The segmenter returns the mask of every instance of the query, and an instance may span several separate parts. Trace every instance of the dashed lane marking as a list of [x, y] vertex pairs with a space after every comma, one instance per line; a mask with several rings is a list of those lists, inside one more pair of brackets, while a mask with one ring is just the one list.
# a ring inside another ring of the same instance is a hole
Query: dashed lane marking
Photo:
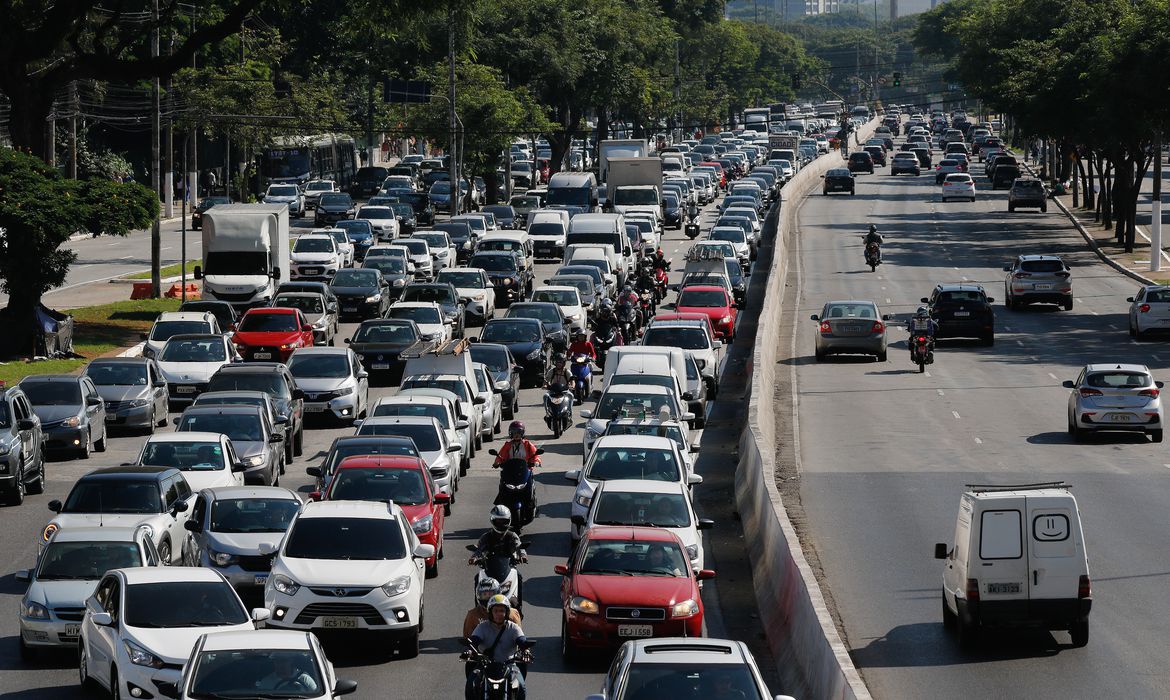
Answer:
[[957, 420], [961, 418], [960, 414], [956, 411], [951, 410], [953, 411], [951, 412], [953, 416], [956, 420]]

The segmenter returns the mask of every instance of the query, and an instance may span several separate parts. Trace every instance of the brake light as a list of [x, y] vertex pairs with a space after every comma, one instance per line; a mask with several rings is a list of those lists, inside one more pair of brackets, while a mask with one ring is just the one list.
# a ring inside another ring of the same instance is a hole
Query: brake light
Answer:
[[1087, 388], [1080, 388], [1080, 394], [1082, 397], [1097, 396], [1103, 396], [1103, 392], [1097, 389]]
[[1089, 575], [1082, 575], [1079, 577], [1078, 592], [1078, 598], [1082, 599], [1091, 598], [1091, 583]]
[[831, 333], [832, 331], [829, 322], [825, 321], [820, 324], [820, 333]]
[[1022, 279], [1027, 278], [1031, 276], [1031, 274], [1026, 272], [1018, 272], [1013, 274], [1013, 277], [1017, 279]]
[[880, 333], [884, 331], [884, 324], [879, 321], [875, 321], [872, 328], [872, 333]]
[[966, 600], [973, 602], [978, 602], [980, 599], [978, 580], [974, 578], [968, 578], [966, 586]]
[[917, 338], [917, 341], [920, 343], [924, 343], [926, 340], [927, 339], [923, 336], [921, 336]]
[[1143, 303], [1139, 308], [1139, 312], [1144, 313], [1145, 313], [1149, 312], [1151, 308], [1149, 304], [1147, 304]]
[[1156, 398], [1160, 395], [1160, 390], [1156, 388], [1152, 388], [1150, 389], [1145, 389], [1138, 392], [1138, 395], [1152, 398]]

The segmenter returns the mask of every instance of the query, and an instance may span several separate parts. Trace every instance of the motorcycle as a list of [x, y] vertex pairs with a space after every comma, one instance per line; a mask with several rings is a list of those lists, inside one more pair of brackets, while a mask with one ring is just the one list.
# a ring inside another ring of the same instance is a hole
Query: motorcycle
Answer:
[[639, 327], [638, 320], [638, 312], [634, 305], [628, 302], [624, 302], [618, 309], [618, 326], [623, 338], [631, 341], [637, 337], [637, 332]]
[[522, 592], [523, 578], [519, 573], [516, 566], [524, 561], [523, 549], [519, 554], [507, 554], [485, 555], [476, 552], [476, 545], [470, 544], [465, 548], [474, 554], [472, 565], [479, 567], [472, 581], [472, 589], [473, 593], [482, 582], [488, 579], [492, 579], [499, 583], [499, 592], [508, 597], [512, 606], [522, 613], [523, 599]]
[[[500, 467], [500, 477], [497, 495], [493, 503], [495, 505], [504, 505], [513, 512], [513, 529], [519, 533], [522, 528], [533, 521], [537, 505], [534, 487], [533, 470], [525, 460], [520, 458], [507, 459]], [[495, 449], [491, 449], [488, 454], [499, 455]], [[543, 454], [543, 449], [538, 449], [537, 454]]]
[[571, 372], [574, 379], [574, 384], [573, 391], [574, 397], [578, 403], [583, 403], [587, 397], [591, 394], [591, 365], [589, 356], [582, 353], [577, 353], [573, 358], [571, 368]]
[[648, 319], [654, 316], [655, 312], [655, 293], [649, 290], [642, 290], [639, 295], [639, 305], [641, 312], [642, 319]]
[[531, 648], [536, 645], [536, 640], [526, 640], [517, 645], [517, 651], [504, 662], [496, 662], [478, 650], [470, 639], [465, 639], [468, 649], [460, 654], [460, 659], [475, 666], [471, 672], [476, 680], [474, 697], [490, 700], [509, 700], [518, 697], [519, 681], [513, 676], [513, 667], [516, 673], [522, 673], [519, 664], [526, 665], [532, 661]]
[[655, 269], [654, 278], [657, 295], [656, 303], [661, 303], [666, 297], [668, 282], [668, 271], [664, 268]]
[[569, 393], [566, 386], [560, 383], [549, 386], [544, 396], [543, 403], [545, 411], [545, 421], [554, 438], [558, 438], [572, 425], [572, 417], [573, 395]]
[[925, 365], [933, 363], [933, 339], [923, 334], [914, 334], [911, 338], [911, 360], [918, 365], [920, 374], [925, 372]]
[[615, 321], [599, 324], [593, 334], [591, 340], [597, 354], [597, 363], [599, 367], [604, 367], [608, 350], [612, 347], [624, 345], [624, 340]]
[[866, 245], [865, 252], [865, 258], [866, 264], [870, 266], [872, 271], [876, 271], [876, 267], [882, 263], [880, 245], [875, 242], [871, 242]]

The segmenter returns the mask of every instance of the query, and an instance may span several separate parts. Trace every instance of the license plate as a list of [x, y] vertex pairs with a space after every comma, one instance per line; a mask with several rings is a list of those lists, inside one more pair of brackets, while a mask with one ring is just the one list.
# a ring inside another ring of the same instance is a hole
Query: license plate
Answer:
[[954, 312], [954, 316], [957, 317], [968, 317], [970, 316], [970, 312], [964, 311], [956, 311], [958, 312]]
[[357, 311], [357, 307], [355, 306], [345, 306], [347, 307], [343, 307], [343, 312], [352, 313], [356, 313]]
[[109, 423], [112, 423], [117, 421], [117, 415], [113, 414], [107, 414], [105, 417], [105, 421]]
[[321, 412], [325, 410], [324, 404], [305, 404], [303, 409], [307, 412]]
[[359, 627], [357, 618], [353, 617], [322, 617], [320, 620], [320, 627], [327, 629], [356, 629]]
[[650, 625], [618, 625], [618, 636], [631, 638], [646, 637], [653, 637], [653, 627]]
[[1035, 284], [1033, 289], [1040, 290], [1051, 290], [1054, 286], [1050, 284]]
[[1110, 414], [1109, 419], [1112, 422], [1130, 422], [1133, 420], [1133, 416], [1130, 414], [1126, 414]]
[[195, 393], [195, 386], [176, 386], [175, 389], [176, 393], [184, 394]]
[[315, 275], [321, 273], [321, 268], [302, 268], [302, 273], [308, 275]]
[[272, 359], [272, 354], [268, 352], [256, 352], [252, 354], [254, 358], [259, 360], [262, 359]]
[[269, 576], [268, 574], [259, 574], [254, 576], [254, 585], [261, 586], [265, 585], [267, 580]]
[[370, 367], [374, 370], [388, 370], [390, 367], [389, 363], [373, 363]]
[[1012, 594], [1021, 593], [1022, 587], [1020, 582], [989, 582], [987, 585], [987, 593], [992, 594]]
[[70, 637], [78, 637], [80, 634], [80, 623], [76, 623], [72, 624], [66, 624], [64, 628], [64, 635]]

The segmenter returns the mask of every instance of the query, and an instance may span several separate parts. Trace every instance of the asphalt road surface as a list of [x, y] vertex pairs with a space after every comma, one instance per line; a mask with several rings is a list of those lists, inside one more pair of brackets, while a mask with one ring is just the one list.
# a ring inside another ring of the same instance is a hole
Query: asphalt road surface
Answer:
[[[356, 679], [360, 686], [354, 698], [414, 697], [419, 698], [461, 698], [465, 674], [457, 658], [463, 613], [473, 604], [472, 568], [466, 565], [464, 545], [475, 541], [487, 525], [487, 515], [498, 484], [486, 448], [501, 444], [498, 438], [478, 454], [462, 483], [445, 532], [447, 555], [440, 563], [440, 575], [426, 584], [427, 622], [418, 659], [388, 659], [381, 640], [327, 640], [327, 652], [342, 677]], [[525, 579], [525, 631], [539, 642], [528, 680], [530, 698], [581, 698], [596, 690], [609, 658], [593, 658], [567, 668], [560, 657], [560, 579], [552, 569], [568, 555], [569, 502], [574, 489], [561, 472], [581, 466], [581, 422], [555, 442], [544, 424], [540, 390], [524, 389], [518, 418], [527, 424], [530, 437], [546, 450], [538, 480], [539, 517], [524, 533], [531, 541], [529, 564], [520, 566]], [[718, 405], [713, 405], [696, 468], [707, 480], [696, 492], [700, 516], [717, 519], [717, 528], [707, 532], [706, 551], [720, 577], [704, 588], [708, 635], [748, 640], [774, 692], [778, 692], [758, 620], [738, 522], [733, 518], [731, 480], [734, 463], [727, 458], [737, 441], [744, 411], [736, 399], [742, 398], [744, 356], [751, 357], [747, 339], [730, 348], [725, 366], [731, 367]], [[0, 697], [12, 700], [83, 698], [78, 685], [75, 654], [60, 653], [28, 666], [18, 658], [17, 603], [24, 588], [14, 580], [13, 572], [34, 564], [36, 538], [52, 514], [45, 508], [48, 500], [64, 497], [76, 479], [95, 467], [114, 465], [136, 458], [144, 437], [111, 437], [108, 450], [87, 460], [49, 462], [46, 493], [28, 497], [22, 507], [0, 509], [0, 562]], [[351, 427], [308, 425], [303, 456], [290, 465], [281, 484], [307, 493], [311, 479], [303, 473], [306, 466], [318, 464], [334, 437], [353, 433]], [[678, 231], [669, 230], [662, 246], [676, 263], [673, 282], [681, 276], [681, 257], [690, 243]], [[394, 388], [371, 388], [369, 401], [394, 392]], [[712, 205], [702, 213], [705, 231], [715, 220]], [[555, 266], [539, 265], [536, 282], [548, 277]], [[350, 337], [357, 325], [344, 324], [338, 338]]]
[[[1100, 262], [1054, 206], [1047, 215], [1031, 210], [1007, 213], [1006, 190], [992, 191], [976, 163], [978, 201], [941, 203], [931, 175], [890, 177], [888, 167], [858, 178], [856, 197], [815, 194], [803, 203], [797, 237], [799, 269], [795, 338], [790, 365], [795, 373], [799, 426], [800, 493], [808, 528], [841, 618], [851, 655], [876, 698], [1170, 698], [1166, 640], [1170, 637], [1170, 553], [1164, 545], [1165, 504], [1170, 497], [1170, 462], [1165, 448], [1136, 435], [1115, 432], [1074, 445], [1066, 431], [1067, 390], [1060, 386], [1089, 362], [1147, 363], [1159, 379], [1169, 379], [1170, 350], [1163, 341], [1133, 342], [1127, 334], [1127, 302], [1139, 285]], [[966, 483], [1023, 483], [1064, 479], [1072, 484], [1081, 509], [1094, 595], [1088, 647], [1073, 650], [1066, 632], [990, 632], [972, 652], [964, 652], [941, 624], [941, 563], [932, 558], [933, 543], [952, 540], [959, 499]], [[940, 340], [934, 362], [923, 375], [909, 361], [904, 322], [937, 283], [980, 282], [996, 300], [995, 347], [959, 340]], [[845, 356], [815, 363], [811, 315], [830, 299], [870, 299], [902, 322], [891, 322], [889, 361]], [[1041, 305], [1014, 312], [1004, 308], [1004, 265], [1022, 254], [1058, 254], [1071, 265], [1076, 307], [1071, 312]], [[870, 221], [885, 235], [884, 264], [872, 273], [863, 263], [862, 235]]]

